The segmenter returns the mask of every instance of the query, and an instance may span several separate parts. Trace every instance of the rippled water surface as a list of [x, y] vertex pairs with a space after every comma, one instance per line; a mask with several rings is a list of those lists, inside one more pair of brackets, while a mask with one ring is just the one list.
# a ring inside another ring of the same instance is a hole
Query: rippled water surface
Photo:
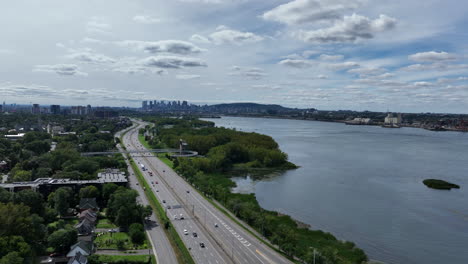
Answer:
[[[224, 117], [220, 119], [209, 119], [217, 125], [270, 135], [279, 143], [281, 149], [289, 155], [289, 159], [302, 168], [273, 175], [258, 181], [244, 175], [234, 178], [238, 185], [235, 191], [255, 193], [262, 207], [286, 213], [316, 229], [329, 231], [339, 238], [352, 241], [365, 250], [369, 257], [390, 263], [427, 264], [468, 264], [468, 134], [453, 132], [435, 132], [411, 128], [391, 129], [369, 126], [347, 126], [343, 124], [307, 121], [254, 118]], [[458, 190], [444, 191], [429, 189], [421, 183], [425, 178], [440, 178], [459, 184], [462, 188]]]

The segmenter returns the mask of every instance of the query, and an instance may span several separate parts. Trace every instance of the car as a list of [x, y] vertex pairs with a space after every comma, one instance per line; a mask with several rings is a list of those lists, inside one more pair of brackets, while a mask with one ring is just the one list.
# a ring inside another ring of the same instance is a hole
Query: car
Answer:
[[165, 172], [165, 170], [162, 171]]
[[216, 223], [213, 225], [216, 227], [218, 227], [218, 224]]
[[184, 218], [183, 214], [180, 214], [180, 219], [183, 220]]
[[201, 248], [205, 248], [205, 244], [202, 242], [199, 244]]
[[48, 256], [53, 257], [59, 257], [63, 256], [63, 254], [59, 253], [53, 253]]
[[190, 193], [190, 191], [188, 190], [185, 192]]
[[151, 184], [154, 184], [154, 182], [151, 182]]
[[156, 192], [159, 192], [158, 188], [157, 190], [156, 188]]
[[198, 236], [196, 232], [193, 232], [193, 237], [197, 237]]
[[137, 185], [139, 185], [138, 181], [136, 184]]
[[171, 206], [169, 205], [168, 204], [167, 209], [171, 209]]
[[178, 220], [177, 215], [174, 215], [174, 220]]
[[164, 200], [161, 201], [164, 203], [166, 203], [166, 201]]
[[158, 184], [158, 181], [155, 181], [156, 184]]
[[185, 228], [184, 231], [184, 235], [188, 235], [188, 232]]

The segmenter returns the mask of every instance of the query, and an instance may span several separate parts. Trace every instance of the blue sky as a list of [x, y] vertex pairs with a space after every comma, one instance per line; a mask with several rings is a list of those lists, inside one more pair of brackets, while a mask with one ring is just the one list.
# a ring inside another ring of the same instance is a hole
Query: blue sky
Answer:
[[371, 0], [295, 0], [291, 1], [271, 0], [154, 0], [46, 1], [20, 0], [3, 4], [0, 13], [0, 22], [3, 26], [0, 44], [0, 101], [23, 103], [128, 106], [139, 106], [144, 99], [169, 100], [188, 100], [195, 103], [251, 102], [280, 104], [285, 106], [336, 110], [340, 109], [415, 112], [445, 112], [468, 113], [468, 34], [466, 30], [468, 3], [463, 1]]

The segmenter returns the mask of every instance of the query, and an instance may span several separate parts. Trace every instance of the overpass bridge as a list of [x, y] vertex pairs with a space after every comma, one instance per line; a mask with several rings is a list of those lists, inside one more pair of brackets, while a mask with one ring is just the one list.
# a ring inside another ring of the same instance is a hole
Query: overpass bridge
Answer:
[[171, 153], [170, 155], [173, 157], [194, 157], [198, 155], [198, 152], [194, 151], [186, 150], [181, 151], [180, 149], [149, 149], [147, 150], [123, 150], [121, 151], [117, 150], [113, 151], [95, 152], [83, 152], [82, 151], [81, 156], [95, 156], [104, 155], [123, 154], [154, 153]]

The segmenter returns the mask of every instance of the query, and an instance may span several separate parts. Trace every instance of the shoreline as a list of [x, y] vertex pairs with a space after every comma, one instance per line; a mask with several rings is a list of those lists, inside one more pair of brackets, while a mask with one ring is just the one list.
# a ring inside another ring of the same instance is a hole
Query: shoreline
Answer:
[[[301, 118], [281, 116], [260, 116], [238, 115], [228, 115], [224, 114], [216, 116], [208, 117], [199, 117], [202, 119], [214, 119], [224, 117], [231, 117], [254, 118], [278, 119], [294, 120], [307, 121], [326, 122], [331, 123], [341, 123], [346, 125], [361, 126], [377, 126], [385, 128], [387, 127], [382, 127], [384, 123], [360, 124], [346, 124], [347, 120], [325, 120], [306, 118]], [[440, 130], [436, 129], [428, 128], [406, 124], [401, 124], [399, 128], [405, 127], [421, 129], [436, 132], [453, 132], [468, 133], [468, 130], [464, 130], [449, 128], [444, 128]]]

